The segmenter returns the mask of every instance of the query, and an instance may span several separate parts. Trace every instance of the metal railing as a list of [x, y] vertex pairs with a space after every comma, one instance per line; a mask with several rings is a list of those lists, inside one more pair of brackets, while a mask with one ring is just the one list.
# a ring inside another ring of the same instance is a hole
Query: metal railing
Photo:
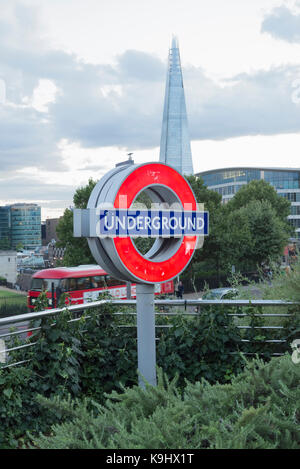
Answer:
[[[67, 309], [74, 314], [107, 304], [118, 306], [136, 306], [136, 300], [114, 300], [106, 299], [86, 303], [73, 305], [62, 308], [49, 309], [39, 312], [28, 313], [4, 318], [0, 318], [0, 364], [2, 369], [22, 364], [29, 360], [24, 360], [7, 364], [7, 358], [10, 352], [35, 346], [37, 342], [28, 342], [28, 338], [24, 337], [24, 343], [14, 347], [6, 348], [5, 342], [12, 337], [21, 336], [26, 336], [30, 333], [41, 329], [41, 327], [31, 327], [29, 322], [49, 317], [54, 317]], [[154, 305], [160, 310], [156, 311], [156, 316], [172, 316], [176, 315], [195, 316], [201, 314], [201, 307], [206, 306], [214, 306], [245, 307], [249, 306], [256, 307], [282, 307], [287, 308], [291, 306], [300, 306], [300, 303], [278, 300], [179, 300], [154, 300]], [[238, 329], [284, 330], [283, 326], [266, 325], [260, 326], [239, 325], [235, 324]], [[271, 318], [287, 318], [293, 315], [288, 313], [255, 313], [250, 316], [262, 318], [266, 317]], [[245, 318], [251, 314], [239, 312], [235, 313], [226, 313], [230, 316], [238, 318]], [[261, 342], [264, 343], [285, 343], [285, 339], [268, 339]], [[112, 314], [121, 315], [131, 315], [136, 316], [136, 311], [130, 312], [115, 312]], [[177, 307], [183, 308], [183, 312], [176, 311], [164, 310], [166, 308], [173, 308]], [[164, 325], [158, 324], [155, 328], [172, 327], [172, 325]], [[10, 327], [17, 327], [15, 331], [5, 330], [5, 326]], [[68, 322], [78, 321], [80, 319], [76, 316]], [[137, 327], [134, 325], [126, 325], [118, 327]], [[241, 342], [252, 342], [249, 340], [245, 339], [241, 339]], [[282, 353], [274, 353], [271, 355], [282, 355]]]

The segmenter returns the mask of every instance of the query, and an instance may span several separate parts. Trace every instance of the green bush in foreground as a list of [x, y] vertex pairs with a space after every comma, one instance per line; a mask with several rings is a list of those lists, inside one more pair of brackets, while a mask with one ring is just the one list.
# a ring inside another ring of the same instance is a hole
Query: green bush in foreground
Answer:
[[64, 423], [53, 426], [50, 434], [40, 436], [32, 441], [35, 447], [43, 449], [105, 449], [169, 449], [173, 448], [182, 449], [300, 449], [300, 390], [299, 386], [300, 366], [293, 363], [290, 355], [279, 358], [274, 358], [268, 363], [257, 360], [248, 363], [243, 373], [233, 378], [231, 384], [210, 384], [204, 380], [193, 384], [188, 382], [183, 393], [178, 390], [175, 379], [169, 382], [160, 371], [157, 388], [146, 385], [145, 390], [136, 386], [118, 395], [115, 391], [108, 396], [104, 406], [92, 402], [57, 398], [50, 400], [40, 396], [38, 401], [49, 410], [63, 414]]

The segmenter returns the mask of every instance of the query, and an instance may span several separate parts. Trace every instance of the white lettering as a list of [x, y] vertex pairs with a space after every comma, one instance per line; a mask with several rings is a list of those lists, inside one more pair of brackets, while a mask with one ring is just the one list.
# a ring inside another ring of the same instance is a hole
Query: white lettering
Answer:
[[109, 227], [108, 221], [107, 214], [105, 217], [104, 226], [106, 230], [112, 230], [114, 227], [114, 218], [115, 217], [111, 216], [111, 224]]
[[126, 217], [120, 218], [119, 216], [118, 219], [118, 225], [119, 229], [121, 227], [124, 231], [126, 228]]
[[162, 217], [162, 229], [165, 230], [168, 228], [168, 218], [166, 217]]
[[192, 218], [188, 218], [187, 223], [187, 228], [189, 231], [192, 227], [192, 229], [194, 232], [196, 228], [196, 220], [194, 217], [194, 221]]
[[137, 229], [139, 230], [143, 229], [143, 217], [139, 216], [137, 218]]
[[179, 222], [179, 227], [181, 230], [185, 230], [186, 228], [186, 218], [184, 217], [180, 217]]
[[197, 230], [202, 230], [204, 227], [204, 219], [202, 218], [197, 218]]
[[145, 219], [145, 229], [151, 229], [151, 218], [148, 216], [146, 216]]
[[[135, 228], [136, 224], [136, 222], [135, 217], [131, 216], [128, 216], [128, 229], [132, 229]], [[130, 226], [130, 222], [132, 222], [132, 223]]]
[[155, 229], [159, 229], [160, 227], [160, 218], [157, 216], [153, 218], [152, 223], [152, 227]]

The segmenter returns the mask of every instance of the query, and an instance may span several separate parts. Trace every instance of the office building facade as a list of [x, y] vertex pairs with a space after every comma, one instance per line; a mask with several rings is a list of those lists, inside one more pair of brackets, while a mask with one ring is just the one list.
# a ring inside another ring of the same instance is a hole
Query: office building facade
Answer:
[[295, 227], [295, 236], [294, 240], [300, 241], [300, 169], [286, 168], [266, 168], [234, 167], [230, 168], [217, 169], [198, 173], [197, 176], [201, 176], [205, 184], [208, 188], [217, 192], [222, 195], [222, 202], [225, 203], [232, 198], [241, 187], [253, 180], [258, 180], [263, 179], [272, 185], [280, 196], [287, 198], [291, 203], [291, 213], [288, 218], [290, 223]]
[[169, 54], [167, 75], [164, 106], [162, 127], [160, 149], [160, 162], [166, 163], [174, 168], [182, 174], [189, 175], [194, 173], [190, 143], [185, 99], [181, 66], [178, 42], [177, 38], [173, 36], [172, 45]]
[[10, 238], [11, 228], [10, 211], [9, 206], [0, 206], [0, 250], [3, 250], [10, 249], [11, 245], [11, 236]]
[[41, 245], [41, 207], [36, 204], [17, 203], [17, 204], [8, 205], [0, 208], [0, 250], [2, 245], [7, 244], [6, 249], [15, 249], [21, 245], [26, 249], [33, 250]]

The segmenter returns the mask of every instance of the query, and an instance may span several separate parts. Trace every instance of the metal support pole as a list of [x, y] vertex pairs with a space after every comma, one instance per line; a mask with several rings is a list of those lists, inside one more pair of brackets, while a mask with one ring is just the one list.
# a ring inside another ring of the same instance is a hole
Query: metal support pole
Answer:
[[141, 387], [145, 387], [142, 377], [151, 385], [156, 386], [156, 354], [155, 331], [154, 293], [155, 289], [155, 285], [141, 284], [137, 284], [136, 288], [137, 326], [137, 344], [138, 356], [139, 384]]
[[127, 280], [126, 285], [127, 299], [131, 299], [131, 282], [128, 282]]

